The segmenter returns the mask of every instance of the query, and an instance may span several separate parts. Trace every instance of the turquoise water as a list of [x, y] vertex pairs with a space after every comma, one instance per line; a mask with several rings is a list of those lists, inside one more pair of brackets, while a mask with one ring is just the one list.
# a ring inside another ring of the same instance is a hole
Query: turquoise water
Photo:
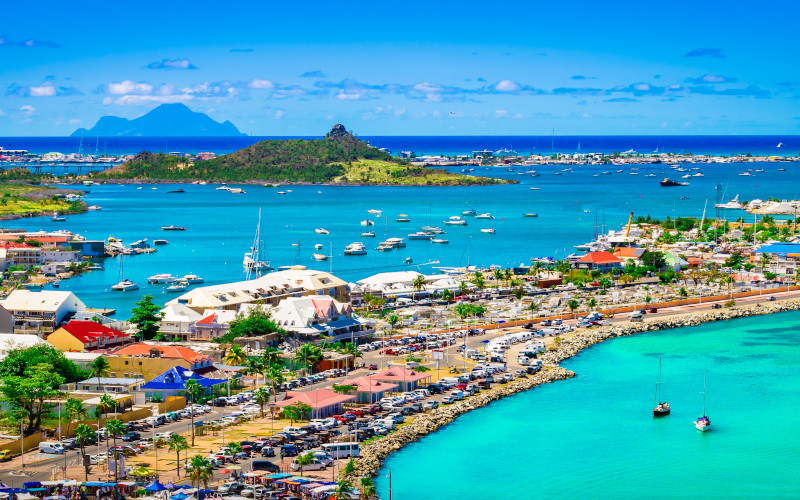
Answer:
[[[637, 335], [598, 344], [563, 364], [578, 374], [574, 379], [554, 383], [499, 401], [460, 417], [444, 428], [390, 456], [376, 481], [382, 498], [389, 498], [387, 474], [391, 471], [394, 498], [436, 499], [521, 498], [642, 498], [665, 497], [724, 498], [757, 498], [797, 497], [800, 486], [800, 427], [796, 411], [800, 403], [800, 338], [796, 335], [800, 324], [800, 312], [790, 312]], [[672, 404], [672, 415], [658, 419], [651, 417], [659, 357], [663, 359], [663, 396]], [[704, 435], [695, 430], [692, 421], [702, 413], [703, 367], [707, 367], [707, 412], [715, 428]]]
[[[531, 257], [548, 256], [563, 258], [574, 251], [573, 246], [591, 240], [603, 227], [616, 229], [626, 223], [631, 210], [636, 214], [701, 216], [706, 199], [709, 205], [707, 217], [712, 217], [716, 183], [721, 183], [724, 199], [739, 194], [741, 199], [797, 197], [800, 178], [796, 163], [701, 165], [706, 177], [690, 179], [690, 187], [660, 188], [661, 168], [675, 176], [667, 166], [639, 166], [640, 175], [618, 174], [593, 176], [611, 166], [577, 166], [562, 175], [552, 175], [556, 166], [539, 166], [540, 178], [496, 168], [474, 173], [520, 180], [518, 185], [474, 187], [363, 187], [293, 186], [291, 194], [277, 195], [278, 189], [244, 185], [247, 194], [231, 194], [212, 185], [150, 186], [120, 185], [91, 186], [86, 203], [101, 206], [103, 210], [69, 217], [66, 222], [53, 222], [45, 217], [4, 222], [4, 227], [44, 230], [66, 229], [93, 239], [105, 239], [112, 235], [128, 243], [144, 238], [167, 238], [171, 243], [154, 254], [105, 260], [105, 270], [62, 282], [61, 288], [74, 291], [89, 306], [119, 309], [119, 318], [126, 318], [133, 303], [148, 292], [162, 303], [174, 298], [164, 292], [164, 286], [147, 286], [146, 278], [156, 273], [199, 274], [210, 284], [243, 279], [242, 257], [252, 244], [259, 211], [262, 207], [262, 249], [274, 267], [299, 263], [318, 269], [331, 270], [345, 280], [357, 280], [378, 272], [403, 269], [407, 257], [424, 273], [436, 272], [430, 267], [417, 265], [438, 260], [442, 266], [495, 265], [507, 267], [530, 262]], [[383, 254], [374, 250], [385, 237], [405, 237], [427, 224], [445, 227], [449, 245], [438, 245], [423, 241], [408, 241], [408, 247]], [[442, 221], [467, 209], [493, 213], [495, 220], [470, 220], [467, 227], [444, 226]], [[142, 285], [137, 292], [112, 293], [109, 288], [120, 280], [119, 266], [124, 262], [124, 275]], [[366, 256], [343, 257], [344, 246], [362, 239], [370, 251]], [[373, 219], [376, 238], [360, 238], [360, 220]], [[322, 253], [334, 255], [330, 262], [313, 261], [316, 243], [323, 244]], [[186, 226], [186, 232], [163, 232], [159, 227], [172, 224]], [[765, 168], [765, 172], [746, 177], [736, 175], [748, 168]], [[412, 223], [397, 223], [394, 218], [402, 212], [411, 216]], [[315, 235], [317, 226], [330, 230], [330, 236]], [[383, 218], [367, 214], [368, 209], [383, 210]], [[539, 218], [522, 217], [527, 211], [538, 211]], [[479, 228], [496, 228], [494, 235], [479, 232]], [[726, 215], [737, 218], [742, 212], [729, 210]], [[187, 193], [167, 194], [180, 186]]]

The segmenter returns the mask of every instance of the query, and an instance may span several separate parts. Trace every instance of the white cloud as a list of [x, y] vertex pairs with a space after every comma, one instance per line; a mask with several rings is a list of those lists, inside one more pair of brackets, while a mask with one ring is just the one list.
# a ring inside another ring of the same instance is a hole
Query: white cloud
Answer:
[[500, 110], [495, 110], [495, 115], [497, 118], [501, 118], [505, 117], [508, 113], [506, 110], [498, 109]]
[[637, 83], [639, 84], [635, 84], [632, 86], [634, 90], [641, 91], [648, 91], [652, 88], [649, 84], [645, 83]]
[[435, 118], [440, 118], [441, 116], [441, 114], [439, 110], [435, 110], [434, 112], [433, 110], [432, 116]]
[[113, 95], [122, 95], [131, 94], [144, 95], [151, 94], [154, 88], [151, 84], [144, 82], [134, 82], [130, 80], [125, 80], [118, 83], [113, 82], [106, 85], [106, 92]]
[[136, 106], [157, 103], [185, 103], [193, 100], [195, 96], [184, 94], [180, 94], [176, 95], [169, 95], [165, 96], [157, 95], [124, 95], [114, 99], [107, 97], [103, 100], [103, 104], [107, 105], [111, 104], [123, 106]]
[[264, 79], [253, 78], [247, 85], [248, 88], [259, 89], [271, 89], [275, 87], [274, 83], [268, 80]]
[[277, 110], [274, 115], [274, 118], [277, 119], [281, 119], [285, 114], [286, 113], [282, 110]]
[[365, 97], [365, 94], [361, 92], [347, 92], [343, 89], [338, 92], [335, 96], [335, 98], [341, 100], [359, 100]]
[[517, 91], [521, 88], [519, 84], [511, 80], [505, 79], [507, 80], [502, 80], [497, 83], [494, 87], [496, 91], [505, 92], [513, 92]]
[[41, 97], [56, 96], [56, 90], [52, 83], [47, 82], [40, 86], [33, 86], [29, 88], [30, 96], [35, 97]]
[[427, 93], [436, 92], [440, 92], [443, 90], [441, 86], [435, 84], [424, 82], [426, 83], [420, 83], [413, 86], [414, 90], [416, 90]]
[[18, 109], [22, 112], [23, 116], [28, 117], [28, 118], [32, 116], [36, 113], [36, 108], [30, 105], [23, 105]]
[[79, 124], [82, 121], [79, 119], [70, 119], [69, 121], [68, 119], [68, 124], [73, 125]]

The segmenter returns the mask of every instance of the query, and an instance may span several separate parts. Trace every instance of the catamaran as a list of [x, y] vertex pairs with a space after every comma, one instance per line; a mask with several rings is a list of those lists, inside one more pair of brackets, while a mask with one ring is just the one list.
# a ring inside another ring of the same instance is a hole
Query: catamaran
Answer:
[[658, 378], [656, 384], [656, 391], [654, 400], [655, 406], [653, 410], [653, 414], [655, 417], [668, 415], [670, 412], [670, 407], [669, 403], [661, 401], [661, 394], [660, 390], [661, 380], [661, 357], [659, 360], [659, 373]]
[[249, 280], [254, 273], [257, 278], [261, 271], [269, 271], [273, 269], [268, 261], [261, 260], [260, 255], [260, 236], [261, 210], [259, 207], [259, 214], [257, 227], [254, 238], [253, 246], [251, 246], [250, 251], [244, 254], [243, 263], [243, 267], [246, 274], [246, 280]]

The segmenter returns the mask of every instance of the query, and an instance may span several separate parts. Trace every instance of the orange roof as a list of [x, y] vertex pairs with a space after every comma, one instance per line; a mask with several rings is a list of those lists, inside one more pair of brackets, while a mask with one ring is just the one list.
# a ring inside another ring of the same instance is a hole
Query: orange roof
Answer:
[[187, 348], [179, 346], [157, 346], [140, 343], [125, 347], [115, 352], [114, 355], [125, 356], [148, 356], [153, 349], [158, 350], [161, 358], [179, 358], [191, 363], [208, 359], [210, 358]]
[[644, 252], [644, 248], [632, 247], [619, 247], [614, 250], [614, 255], [621, 258], [630, 258], [634, 259], [636, 258], [640, 258]]
[[389, 382], [378, 380], [371, 376], [363, 376], [357, 378], [344, 380], [342, 385], [352, 385], [358, 387], [357, 392], [379, 393], [388, 390], [397, 389], [396, 385]]
[[622, 261], [609, 252], [590, 252], [580, 258], [577, 262], [591, 263], [598, 264], [608, 264], [621, 263]]
[[349, 401], [355, 400], [354, 396], [339, 394], [333, 391], [325, 389], [320, 389], [308, 392], [288, 391], [283, 401], [275, 403], [277, 407], [284, 407], [299, 402], [305, 403], [313, 409], [323, 408]]

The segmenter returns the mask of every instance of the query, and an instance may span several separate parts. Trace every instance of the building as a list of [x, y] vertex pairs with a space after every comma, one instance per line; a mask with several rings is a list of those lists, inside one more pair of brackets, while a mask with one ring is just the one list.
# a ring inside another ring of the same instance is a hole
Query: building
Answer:
[[151, 399], [158, 395], [163, 400], [171, 396], [178, 396], [186, 390], [186, 381], [193, 380], [205, 389], [205, 394], [211, 394], [214, 387], [227, 383], [227, 380], [217, 379], [211, 379], [200, 376], [196, 372], [177, 367], [173, 367], [150, 380], [140, 387], [145, 393], [145, 397]]
[[3, 307], [10, 312], [14, 319], [13, 328], [14, 333], [36, 334], [42, 336], [53, 332], [67, 316], [86, 309], [85, 305], [72, 292], [66, 291], [45, 290], [37, 292], [21, 289], [13, 291], [6, 299], [0, 302]]
[[132, 342], [132, 338], [126, 334], [93, 321], [77, 321], [73, 320], [61, 326], [47, 336], [46, 341], [61, 351], [80, 352], [107, 349], [120, 346]]
[[422, 385], [426, 385], [430, 380], [431, 375], [428, 373], [411, 370], [398, 366], [394, 366], [376, 373], [370, 376], [375, 380], [395, 384], [399, 386], [399, 390], [403, 392], [412, 391]]
[[340, 394], [327, 389], [318, 389], [316, 390], [307, 392], [287, 391], [284, 399], [274, 405], [282, 409], [298, 402], [305, 404], [312, 408], [311, 418], [323, 418], [342, 413], [342, 405], [347, 402], [355, 401], [356, 396]]
[[574, 266], [579, 269], [596, 270], [607, 272], [613, 269], [622, 268], [624, 262], [614, 255], [605, 251], [601, 251], [599, 252], [590, 252], [575, 261]]
[[780, 275], [790, 275], [794, 276], [800, 268], [800, 243], [776, 243], [765, 245], [753, 251], [750, 255], [750, 262], [756, 266], [755, 269], [761, 272], [771, 272]]
[[7, 333], [0, 333], [0, 360], [5, 359], [10, 351], [17, 349], [23, 349], [39, 345], [47, 345], [47, 342], [36, 335], [15, 334]]
[[637, 265], [641, 265], [641, 259], [647, 248], [637, 247], [632, 247], [624, 246], [622, 247], [618, 247], [614, 249], [613, 253], [615, 256], [623, 261], [623, 265], [629, 262], [632, 262]]
[[21, 243], [5, 241], [0, 241], [0, 266], [4, 272], [12, 267], [18, 267], [26, 270], [34, 266], [42, 265], [42, 252], [41, 248], [32, 246], [26, 243]]
[[144, 343], [139, 343], [127, 346], [106, 356], [106, 359], [110, 365], [109, 376], [124, 378], [142, 378], [150, 380], [172, 368], [179, 368], [192, 371], [202, 375], [216, 370], [213, 365], [214, 361], [211, 356], [204, 355], [185, 347], [172, 345], [159, 345]]
[[371, 376], [363, 376], [352, 379], [345, 379], [341, 385], [350, 385], [356, 387], [356, 401], [360, 403], [375, 403], [387, 396], [387, 394], [397, 390], [398, 385], [390, 382], [383, 382]]
[[346, 339], [357, 339], [374, 331], [366, 323], [362, 323], [354, 313], [352, 306], [348, 303], [342, 303], [330, 296], [304, 296], [284, 299], [278, 306], [271, 310], [273, 320], [280, 326], [292, 335], [303, 341], [312, 341], [319, 340], [322, 336], [331, 337], [331, 342]]
[[139, 391], [145, 379], [137, 378], [93, 377], [71, 384], [65, 384], [61, 386], [61, 390], [68, 391], [103, 392], [129, 394]]
[[252, 280], [194, 288], [166, 304], [184, 304], [199, 313], [208, 309], [237, 310], [243, 304], [263, 304], [276, 305], [285, 298], [309, 295], [329, 295], [343, 302], [349, 302], [349, 286], [346, 282], [324, 271], [309, 270], [304, 266], [293, 266], [287, 270], [275, 272]]
[[194, 331], [194, 324], [199, 320], [203, 318], [203, 315], [183, 304], [173, 304], [162, 309], [163, 317], [160, 323], [159, 331], [170, 337], [176, 337], [182, 340], [188, 340], [190, 336]]
[[205, 310], [201, 319], [197, 320], [193, 326], [193, 330], [189, 335], [189, 340], [195, 340], [210, 341], [220, 337], [228, 333], [229, 326], [230, 322], [236, 318], [237, 314], [235, 311], [227, 310]]

